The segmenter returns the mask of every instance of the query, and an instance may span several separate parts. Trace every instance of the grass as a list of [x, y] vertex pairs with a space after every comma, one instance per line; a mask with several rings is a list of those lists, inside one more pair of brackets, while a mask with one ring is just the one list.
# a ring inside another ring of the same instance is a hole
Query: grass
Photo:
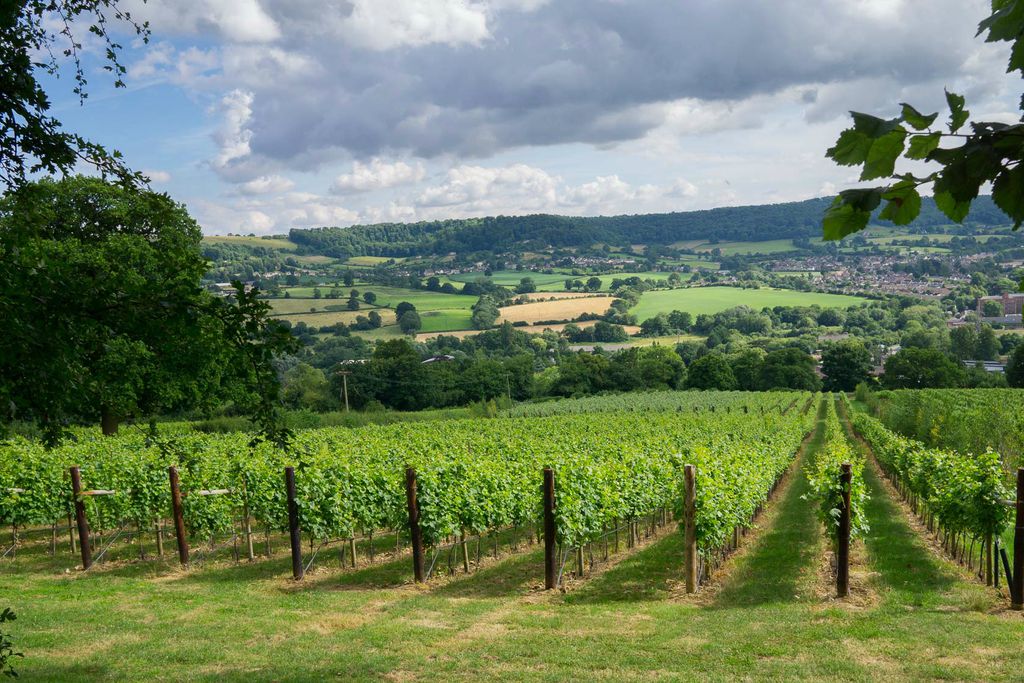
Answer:
[[[218, 558], [185, 573], [173, 568], [173, 563], [117, 561], [87, 574], [71, 569], [75, 561], [65, 549], [52, 559], [37, 545], [0, 564], [1, 602], [19, 613], [10, 630], [25, 659], [17, 662], [24, 680], [300, 681], [339, 678], [346, 680], [681, 680], [1019, 680], [1024, 661], [1020, 643], [1024, 630], [1020, 615], [990, 610], [995, 596], [925, 548], [871, 469], [866, 476], [872, 497], [867, 514], [872, 528], [864, 544], [870, 588], [879, 598], [868, 604], [840, 603], [818, 594], [821, 544], [812, 503], [801, 498], [807, 486], [803, 468], [796, 468], [749, 542], [724, 570], [721, 586], [691, 600], [679, 594], [681, 543], [675, 532], [634, 552], [566, 594], [538, 591], [543, 559], [536, 547], [484, 564], [476, 574], [436, 579], [426, 586], [411, 585], [408, 557], [379, 557], [377, 564], [341, 571], [333, 549], [299, 585], [289, 579], [289, 562], [280, 538], [275, 540], [277, 556], [248, 564]], [[394, 537], [378, 537], [374, 544], [381, 555], [394, 545]], [[820, 432], [807, 449], [810, 462], [820, 444]]]
[[859, 297], [812, 292], [763, 288], [759, 289], [744, 289], [732, 287], [701, 287], [669, 290], [659, 290], [644, 293], [638, 305], [631, 310], [641, 321], [661, 313], [667, 313], [673, 310], [688, 311], [694, 315], [711, 314], [737, 306], [744, 305], [759, 311], [762, 307], [785, 306], [817, 306], [839, 308], [852, 306], [867, 301]]
[[[358, 282], [354, 287], [338, 287], [343, 295], [337, 299], [312, 299], [314, 287], [296, 287], [287, 289], [293, 299], [271, 299], [273, 305], [291, 306], [295, 304], [284, 303], [300, 298], [307, 302], [306, 311], [311, 305], [320, 308], [327, 305], [339, 304], [343, 306], [347, 301], [349, 292], [353, 288], [358, 290], [361, 298], [368, 290], [378, 295], [374, 306], [393, 308], [403, 301], [412, 303], [418, 311], [468, 309], [477, 301], [477, 297], [392, 287]], [[328, 294], [332, 288], [331, 284], [318, 287], [324, 295]]]
[[233, 236], [204, 236], [202, 241], [213, 244], [232, 244], [275, 249], [288, 252], [293, 252], [297, 250], [298, 245], [286, 238], [282, 237]]

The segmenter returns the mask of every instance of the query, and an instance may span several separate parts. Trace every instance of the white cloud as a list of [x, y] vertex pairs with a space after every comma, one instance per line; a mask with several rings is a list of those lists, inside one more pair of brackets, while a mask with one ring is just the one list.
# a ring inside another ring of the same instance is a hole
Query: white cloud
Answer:
[[168, 183], [171, 179], [171, 174], [168, 172], [160, 170], [145, 170], [141, 172], [155, 183]]
[[240, 184], [238, 188], [241, 193], [249, 195], [257, 195], [278, 193], [288, 191], [295, 187], [295, 183], [291, 180], [279, 175], [263, 175], [246, 182]]
[[669, 197], [690, 199], [696, 197], [699, 193], [698, 187], [684, 178], [677, 178], [667, 189], [665, 195]]
[[440, 43], [456, 46], [464, 44], [477, 45], [490, 36], [484, 6], [464, 0], [352, 0], [352, 12], [342, 24], [342, 35], [354, 45], [375, 50], [388, 50], [403, 46], [419, 46]]
[[331, 186], [331, 191], [340, 194], [352, 194], [372, 191], [416, 183], [423, 179], [425, 171], [421, 163], [411, 165], [401, 161], [389, 163], [375, 157], [369, 164], [354, 162], [351, 172], [339, 175]]
[[163, 32], [200, 33], [211, 30], [228, 41], [261, 43], [273, 41], [281, 37], [280, 27], [275, 19], [268, 14], [259, 0], [176, 0], [172, 2], [146, 2], [142, 0], [126, 0], [122, 8], [130, 11], [135, 18], [148, 21]]
[[486, 210], [515, 203], [522, 207], [518, 212], [537, 210], [554, 205], [559, 179], [540, 169], [522, 164], [516, 164], [506, 167], [492, 168], [470, 165], [459, 166], [449, 170], [441, 184], [425, 189], [416, 200], [416, 205], [422, 207], [447, 207], [458, 206], [464, 210], [475, 211]]
[[223, 124], [214, 137], [220, 150], [213, 161], [214, 167], [219, 170], [223, 170], [230, 164], [249, 155], [251, 151], [250, 144], [252, 132], [247, 126], [252, 116], [252, 105], [255, 97], [252, 93], [236, 89], [230, 92], [222, 98], [219, 108], [223, 115]]

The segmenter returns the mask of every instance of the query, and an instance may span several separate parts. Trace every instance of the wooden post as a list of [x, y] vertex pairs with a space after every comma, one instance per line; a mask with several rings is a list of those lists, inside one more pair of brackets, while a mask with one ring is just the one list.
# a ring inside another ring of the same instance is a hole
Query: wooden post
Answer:
[[298, 509], [296, 498], [296, 489], [294, 467], [286, 467], [285, 471], [290, 540], [292, 561], [293, 576], [294, 580], [302, 580], [304, 573], [301, 544], [301, 534], [299, 526]]
[[185, 568], [189, 563], [189, 547], [184, 523], [182, 501], [179, 478], [176, 467], [170, 466], [168, 470], [171, 491], [172, 513], [178, 550], [180, 564]]
[[79, 466], [72, 466], [70, 470], [75, 514], [78, 531], [83, 569], [88, 570], [92, 564], [92, 549], [90, 543], [88, 523], [83, 499], [81, 495], [82, 490]]
[[1024, 468], [1018, 468], [1017, 475], [1016, 510], [1013, 557], [1013, 589], [1011, 593], [1011, 609], [1021, 611], [1024, 607]]
[[415, 470], [411, 467], [406, 467], [406, 492], [413, 560], [414, 578], [417, 583], [422, 583], [424, 579], [424, 560], [422, 534], [419, 522], [419, 511], [417, 499], [417, 483]]
[[684, 468], [684, 507], [685, 529], [684, 542], [685, 550], [684, 571], [686, 587], [686, 592], [691, 594], [697, 591], [697, 563], [695, 517], [695, 465], [687, 464]]
[[842, 463], [840, 480], [843, 499], [839, 520], [837, 535], [837, 597], [847, 597], [849, 593], [849, 550], [850, 546], [851, 498], [852, 469], [850, 463]]
[[543, 507], [545, 570], [545, 589], [550, 590], [556, 588], [557, 580], [557, 565], [555, 515], [555, 485], [554, 472], [549, 466], [543, 469]]
[[461, 529], [460, 541], [461, 551], [464, 573], [469, 573], [469, 557], [465, 529]]

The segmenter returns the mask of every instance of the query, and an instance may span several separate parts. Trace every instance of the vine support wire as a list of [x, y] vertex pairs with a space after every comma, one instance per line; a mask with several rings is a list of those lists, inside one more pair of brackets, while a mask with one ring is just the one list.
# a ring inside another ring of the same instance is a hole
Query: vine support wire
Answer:
[[93, 560], [92, 563], [94, 563], [102, 559], [102, 558], [114, 543], [122, 534], [126, 524], [122, 524], [103, 547]]

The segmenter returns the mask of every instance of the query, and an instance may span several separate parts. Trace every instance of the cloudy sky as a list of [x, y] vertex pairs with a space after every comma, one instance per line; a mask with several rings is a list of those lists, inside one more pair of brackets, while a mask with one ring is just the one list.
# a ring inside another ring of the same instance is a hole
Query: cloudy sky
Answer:
[[321, 0], [121, 0], [152, 24], [150, 45], [126, 43], [127, 89], [113, 90], [101, 74], [91, 78], [89, 100], [80, 107], [66, 77], [51, 86], [56, 115], [70, 128], [123, 152], [131, 165], [150, 174], [154, 187], [185, 203], [209, 233], [277, 233], [295, 227], [539, 212], [589, 215], [681, 210], [793, 200], [828, 194], [854, 180], [823, 157], [853, 109], [894, 116], [901, 100], [930, 111], [943, 107], [943, 86], [964, 93], [975, 117], [1013, 120], [1021, 82], [1003, 74], [1007, 52], [973, 37], [990, 3], [983, 0]]

